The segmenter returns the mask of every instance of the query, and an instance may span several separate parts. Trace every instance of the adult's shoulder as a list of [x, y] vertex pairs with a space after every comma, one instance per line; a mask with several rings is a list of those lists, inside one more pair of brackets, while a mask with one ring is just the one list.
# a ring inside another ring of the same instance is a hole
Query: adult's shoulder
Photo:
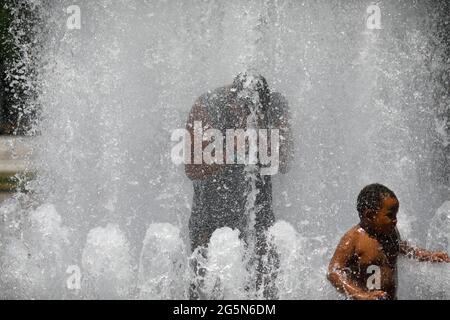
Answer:
[[231, 90], [230, 86], [222, 86], [224, 87], [219, 87], [208, 91], [203, 94], [197, 99], [197, 103], [203, 104], [206, 106], [217, 103], [218, 102], [225, 102], [228, 100], [231, 93], [230, 88]]
[[224, 106], [229, 102], [229, 97], [230, 91], [229, 87], [220, 87], [215, 89], [208, 91], [200, 96], [196, 101], [192, 109], [191, 114], [197, 114], [197, 118], [200, 113], [203, 118], [208, 118], [210, 123], [214, 127], [218, 127], [220, 120], [220, 116]]

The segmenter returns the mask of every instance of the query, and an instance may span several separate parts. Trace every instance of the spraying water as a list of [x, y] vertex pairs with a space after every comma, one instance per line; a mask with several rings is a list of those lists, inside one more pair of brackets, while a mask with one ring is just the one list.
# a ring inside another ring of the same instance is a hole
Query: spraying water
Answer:
[[[117, 0], [79, 1], [81, 29], [68, 29], [71, 1], [42, 1], [22, 1], [35, 9], [45, 32], [34, 56], [39, 66], [35, 104], [42, 106], [41, 114], [34, 130], [40, 134], [34, 138], [34, 160], [29, 164], [39, 175], [28, 186], [28, 194], [20, 194], [2, 205], [2, 219], [0, 296], [12, 298], [187, 298], [189, 285], [187, 223], [191, 210], [192, 187], [181, 166], [174, 165], [170, 158], [172, 129], [184, 128], [190, 107], [201, 93], [229, 83], [242, 69], [255, 68], [268, 79], [270, 87], [286, 96], [291, 109], [296, 148], [291, 173], [274, 178], [274, 212], [279, 222], [268, 231], [280, 257], [277, 282], [279, 297], [289, 299], [334, 299], [339, 297], [325, 280], [326, 267], [339, 238], [357, 219], [355, 205], [357, 192], [366, 184], [379, 181], [394, 190], [400, 199], [399, 229], [403, 236], [420, 245], [425, 245], [430, 221], [436, 210], [449, 195], [448, 183], [439, 178], [446, 163], [444, 150], [447, 137], [436, 112], [435, 89], [440, 85], [429, 75], [446, 67], [439, 57], [439, 42], [433, 59], [427, 50], [436, 43], [421, 17], [427, 9], [440, 10], [430, 2], [384, 1], [381, 7], [382, 29], [366, 29], [368, 1], [299, 1], [277, 0], [233, 1], [167, 1]], [[245, 277], [231, 280], [231, 274], [249, 272], [243, 263], [245, 248], [233, 230], [219, 230], [213, 237], [204, 266], [207, 271], [203, 279], [208, 297], [225, 298], [249, 298]], [[400, 298], [449, 298], [448, 278], [449, 267], [400, 261]], [[75, 293], [65, 287], [68, 265], [78, 265], [81, 270], [81, 289]], [[434, 235], [440, 227], [435, 222], [428, 237], [442, 244]]]

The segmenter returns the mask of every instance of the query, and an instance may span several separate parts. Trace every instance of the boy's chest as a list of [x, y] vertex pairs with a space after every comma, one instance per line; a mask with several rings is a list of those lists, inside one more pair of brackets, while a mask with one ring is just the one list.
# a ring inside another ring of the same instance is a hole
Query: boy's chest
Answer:
[[361, 241], [357, 244], [355, 252], [360, 266], [368, 266], [373, 265], [384, 266], [388, 265], [393, 267], [396, 263], [398, 255], [398, 246], [394, 243], [383, 243], [367, 236], [363, 236], [363, 241]]

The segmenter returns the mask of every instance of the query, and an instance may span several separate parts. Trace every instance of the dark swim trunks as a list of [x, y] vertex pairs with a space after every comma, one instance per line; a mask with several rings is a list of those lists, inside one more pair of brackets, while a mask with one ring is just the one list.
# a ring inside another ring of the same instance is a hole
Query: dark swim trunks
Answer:
[[[194, 202], [191, 217], [189, 225], [192, 249], [207, 243], [215, 230], [223, 227], [227, 227], [240, 230], [242, 239], [247, 240], [250, 217], [246, 210], [247, 197], [250, 190], [250, 183], [249, 178], [245, 171], [243, 166], [236, 165], [227, 167], [219, 174], [204, 180], [194, 181]], [[262, 232], [274, 223], [275, 220], [272, 208], [272, 188], [270, 175], [262, 177], [258, 175], [256, 179], [256, 188], [258, 191], [255, 202], [255, 230], [257, 235]]]

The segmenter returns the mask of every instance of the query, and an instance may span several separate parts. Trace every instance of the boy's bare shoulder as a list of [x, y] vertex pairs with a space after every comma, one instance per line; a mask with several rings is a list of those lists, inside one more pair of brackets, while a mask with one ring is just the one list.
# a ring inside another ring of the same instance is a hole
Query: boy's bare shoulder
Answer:
[[360, 240], [364, 235], [365, 233], [363, 229], [358, 225], [355, 225], [355, 226], [348, 230], [344, 235], [341, 240], [341, 244], [349, 244], [347, 245], [353, 244]]

